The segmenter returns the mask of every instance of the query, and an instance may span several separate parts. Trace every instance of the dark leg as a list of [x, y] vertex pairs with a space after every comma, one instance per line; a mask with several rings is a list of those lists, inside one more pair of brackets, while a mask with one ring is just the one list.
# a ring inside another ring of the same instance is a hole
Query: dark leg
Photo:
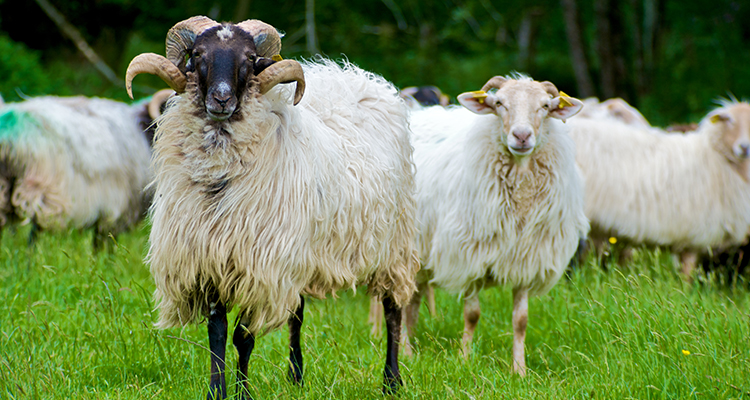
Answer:
[[92, 242], [93, 246], [93, 252], [96, 253], [102, 250], [105, 243], [106, 238], [100, 229], [99, 222], [97, 222], [93, 228], [93, 238]]
[[219, 302], [211, 305], [210, 314], [208, 320], [208, 327], [209, 343], [211, 354], [211, 375], [207, 400], [226, 399], [225, 366], [225, 357], [228, 325], [225, 306]]
[[238, 398], [242, 400], [247, 400], [251, 399], [249, 391], [249, 386], [247, 381], [248, 373], [248, 365], [249, 359], [254, 347], [255, 341], [254, 335], [246, 332], [244, 323], [238, 323], [233, 335], [233, 342], [238, 352], [238, 373], [237, 377], [239, 390], [239, 394]]
[[290, 334], [290, 364], [288, 372], [289, 379], [295, 384], [303, 387], [303, 362], [302, 353], [300, 345], [301, 333], [301, 329], [303, 321], [304, 301], [304, 297], [300, 295], [300, 304], [294, 314], [289, 318], [288, 323]]
[[31, 229], [28, 238], [28, 246], [31, 247], [35, 245], [38, 235], [40, 228], [36, 221], [34, 219], [31, 223]]
[[383, 393], [387, 395], [396, 393], [399, 387], [402, 386], [402, 382], [399, 371], [398, 362], [398, 356], [402, 313], [401, 309], [397, 306], [388, 294], [383, 300], [384, 313], [387, 330], [387, 347], [386, 360], [384, 374], [384, 380]]

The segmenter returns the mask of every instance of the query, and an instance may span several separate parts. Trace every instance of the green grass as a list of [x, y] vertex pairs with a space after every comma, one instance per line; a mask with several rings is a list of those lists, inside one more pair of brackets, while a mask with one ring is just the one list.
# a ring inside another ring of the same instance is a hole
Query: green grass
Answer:
[[[461, 304], [453, 297], [437, 290], [438, 317], [430, 317], [423, 307], [417, 338], [417, 356], [400, 361], [405, 384], [400, 398], [470, 399], [563, 398], [625, 399], [750, 398], [750, 298], [746, 281], [729, 287], [708, 281], [697, 285], [683, 284], [673, 270], [668, 254], [642, 250], [627, 269], [603, 272], [589, 262], [570, 280], [562, 280], [548, 295], [529, 300], [530, 317], [526, 341], [529, 376], [524, 380], [510, 374], [511, 322], [511, 293], [506, 287], [481, 292], [482, 312], [471, 359], [465, 363], [458, 354], [463, 323]], [[3, 231], [0, 247], [0, 399], [205, 399], [209, 365], [205, 324], [163, 331], [151, 328], [156, 315], [151, 299], [153, 283], [142, 261], [147, 244], [147, 226], [143, 226], [120, 237], [111, 252], [91, 253], [91, 232], [42, 233], [34, 249], [25, 247], [29, 227]], [[368, 299], [362, 291], [356, 294], [342, 293], [339, 299], [307, 302], [303, 335], [306, 386], [300, 389], [286, 383], [287, 333], [285, 328], [258, 339], [250, 364], [250, 382], [255, 399], [290, 398], [370, 399], [380, 397], [385, 338], [371, 338], [367, 324]], [[229, 347], [229, 394], [234, 394], [235, 351]]]

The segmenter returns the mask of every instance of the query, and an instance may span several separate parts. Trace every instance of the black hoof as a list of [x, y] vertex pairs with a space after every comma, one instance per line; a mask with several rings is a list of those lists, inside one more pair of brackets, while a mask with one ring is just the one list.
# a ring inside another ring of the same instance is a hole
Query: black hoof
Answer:
[[212, 382], [209, 384], [209, 388], [207, 396], [207, 400], [223, 400], [227, 398], [226, 390], [226, 386], [221, 384], [220, 382]]
[[293, 384], [296, 386], [302, 387], [304, 386], [304, 382], [301, 369], [300, 369], [296, 366], [290, 366], [289, 370], [288, 371], [288, 380]]
[[388, 396], [392, 396], [397, 394], [400, 389], [403, 385], [400, 377], [395, 377], [391, 378], [385, 378], [382, 390], [384, 395]]

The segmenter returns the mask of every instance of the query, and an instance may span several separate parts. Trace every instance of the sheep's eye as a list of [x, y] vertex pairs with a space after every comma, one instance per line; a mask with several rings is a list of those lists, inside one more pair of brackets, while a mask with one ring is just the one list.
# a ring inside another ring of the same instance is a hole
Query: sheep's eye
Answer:
[[503, 106], [502, 102], [499, 100], [498, 99], [495, 103], [496, 107], [500, 107]]
[[542, 108], [546, 110], [547, 109], [549, 109], [549, 104], [544, 104]]

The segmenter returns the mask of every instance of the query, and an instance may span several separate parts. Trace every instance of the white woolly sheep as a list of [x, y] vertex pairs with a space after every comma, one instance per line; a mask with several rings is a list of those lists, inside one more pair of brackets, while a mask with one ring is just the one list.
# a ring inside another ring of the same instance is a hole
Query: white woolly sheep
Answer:
[[[155, 297], [159, 310], [158, 328], [181, 326], [207, 318], [211, 357], [210, 397], [225, 398], [224, 360], [228, 326], [226, 313], [235, 305], [240, 310], [233, 340], [239, 354], [240, 398], [248, 398], [247, 369], [256, 334], [278, 327], [288, 320], [290, 331], [290, 379], [302, 385], [302, 359], [300, 337], [305, 294], [320, 298], [329, 293], [366, 284], [370, 295], [383, 297], [388, 333], [384, 391], [394, 391], [401, 383], [397, 359], [402, 305], [407, 304], [415, 288], [414, 277], [419, 266], [415, 248], [413, 168], [405, 107], [393, 86], [381, 78], [348, 64], [341, 67], [330, 61], [298, 63], [291, 60], [279, 61], [280, 37], [274, 28], [255, 19], [236, 24], [219, 24], [205, 17], [193, 17], [170, 28], [167, 40], [167, 57], [145, 53], [132, 60], [126, 78], [128, 89], [135, 74], [142, 72], [156, 73], [178, 92], [158, 122], [154, 151], [155, 197], [150, 213], [152, 222], [148, 260], [156, 285]], [[294, 105], [288, 104], [291, 88], [275, 85], [296, 81]]]
[[[513, 371], [525, 376], [524, 344], [528, 311], [527, 296], [544, 294], [558, 281], [576, 249], [579, 238], [588, 232], [588, 224], [583, 212], [582, 182], [574, 162], [574, 146], [561, 121], [574, 115], [582, 108], [579, 100], [560, 95], [552, 82], [536, 82], [522, 74], [509, 77], [493, 77], [480, 91], [460, 94], [457, 100], [468, 109], [435, 107], [413, 112], [410, 119], [415, 150], [418, 235], [418, 250], [423, 267], [418, 276], [421, 289], [426, 281], [464, 298], [465, 327], [462, 346], [464, 357], [469, 355], [473, 336], [480, 314], [478, 292], [485, 287], [508, 284], [513, 286]], [[407, 332], [412, 337], [422, 295], [417, 291], [405, 313]]]
[[620, 98], [613, 98], [600, 102], [596, 97], [591, 97], [583, 100], [584, 107], [578, 115], [577, 119], [585, 118], [596, 119], [605, 119], [609, 118], [620, 121], [631, 126], [647, 129], [652, 127], [644, 116], [634, 107], [629, 104], [624, 100]]
[[152, 177], [150, 170], [150, 143], [144, 131], [146, 105], [141, 103], [131, 106], [121, 102], [98, 98], [45, 96], [5, 105], [0, 111], [0, 227], [13, 220], [20, 220], [33, 223], [32, 238], [37, 228], [54, 230], [95, 226], [94, 244], [97, 248], [108, 234], [117, 234], [142, 218], [148, 206], [149, 197], [144, 189]]
[[592, 224], [591, 237], [599, 240], [613, 236], [626, 239], [630, 242], [665, 246], [680, 254], [683, 275], [689, 278], [694, 268], [697, 254], [709, 248], [721, 248], [742, 243], [750, 229], [750, 190], [748, 169], [750, 150], [750, 106], [746, 103], [726, 102], [723, 106], [709, 113], [702, 121], [697, 132], [684, 135], [654, 135], [652, 130], [640, 129], [614, 121], [582, 119], [571, 120], [571, 134], [577, 146], [576, 159], [585, 177], [585, 194], [586, 214]]

